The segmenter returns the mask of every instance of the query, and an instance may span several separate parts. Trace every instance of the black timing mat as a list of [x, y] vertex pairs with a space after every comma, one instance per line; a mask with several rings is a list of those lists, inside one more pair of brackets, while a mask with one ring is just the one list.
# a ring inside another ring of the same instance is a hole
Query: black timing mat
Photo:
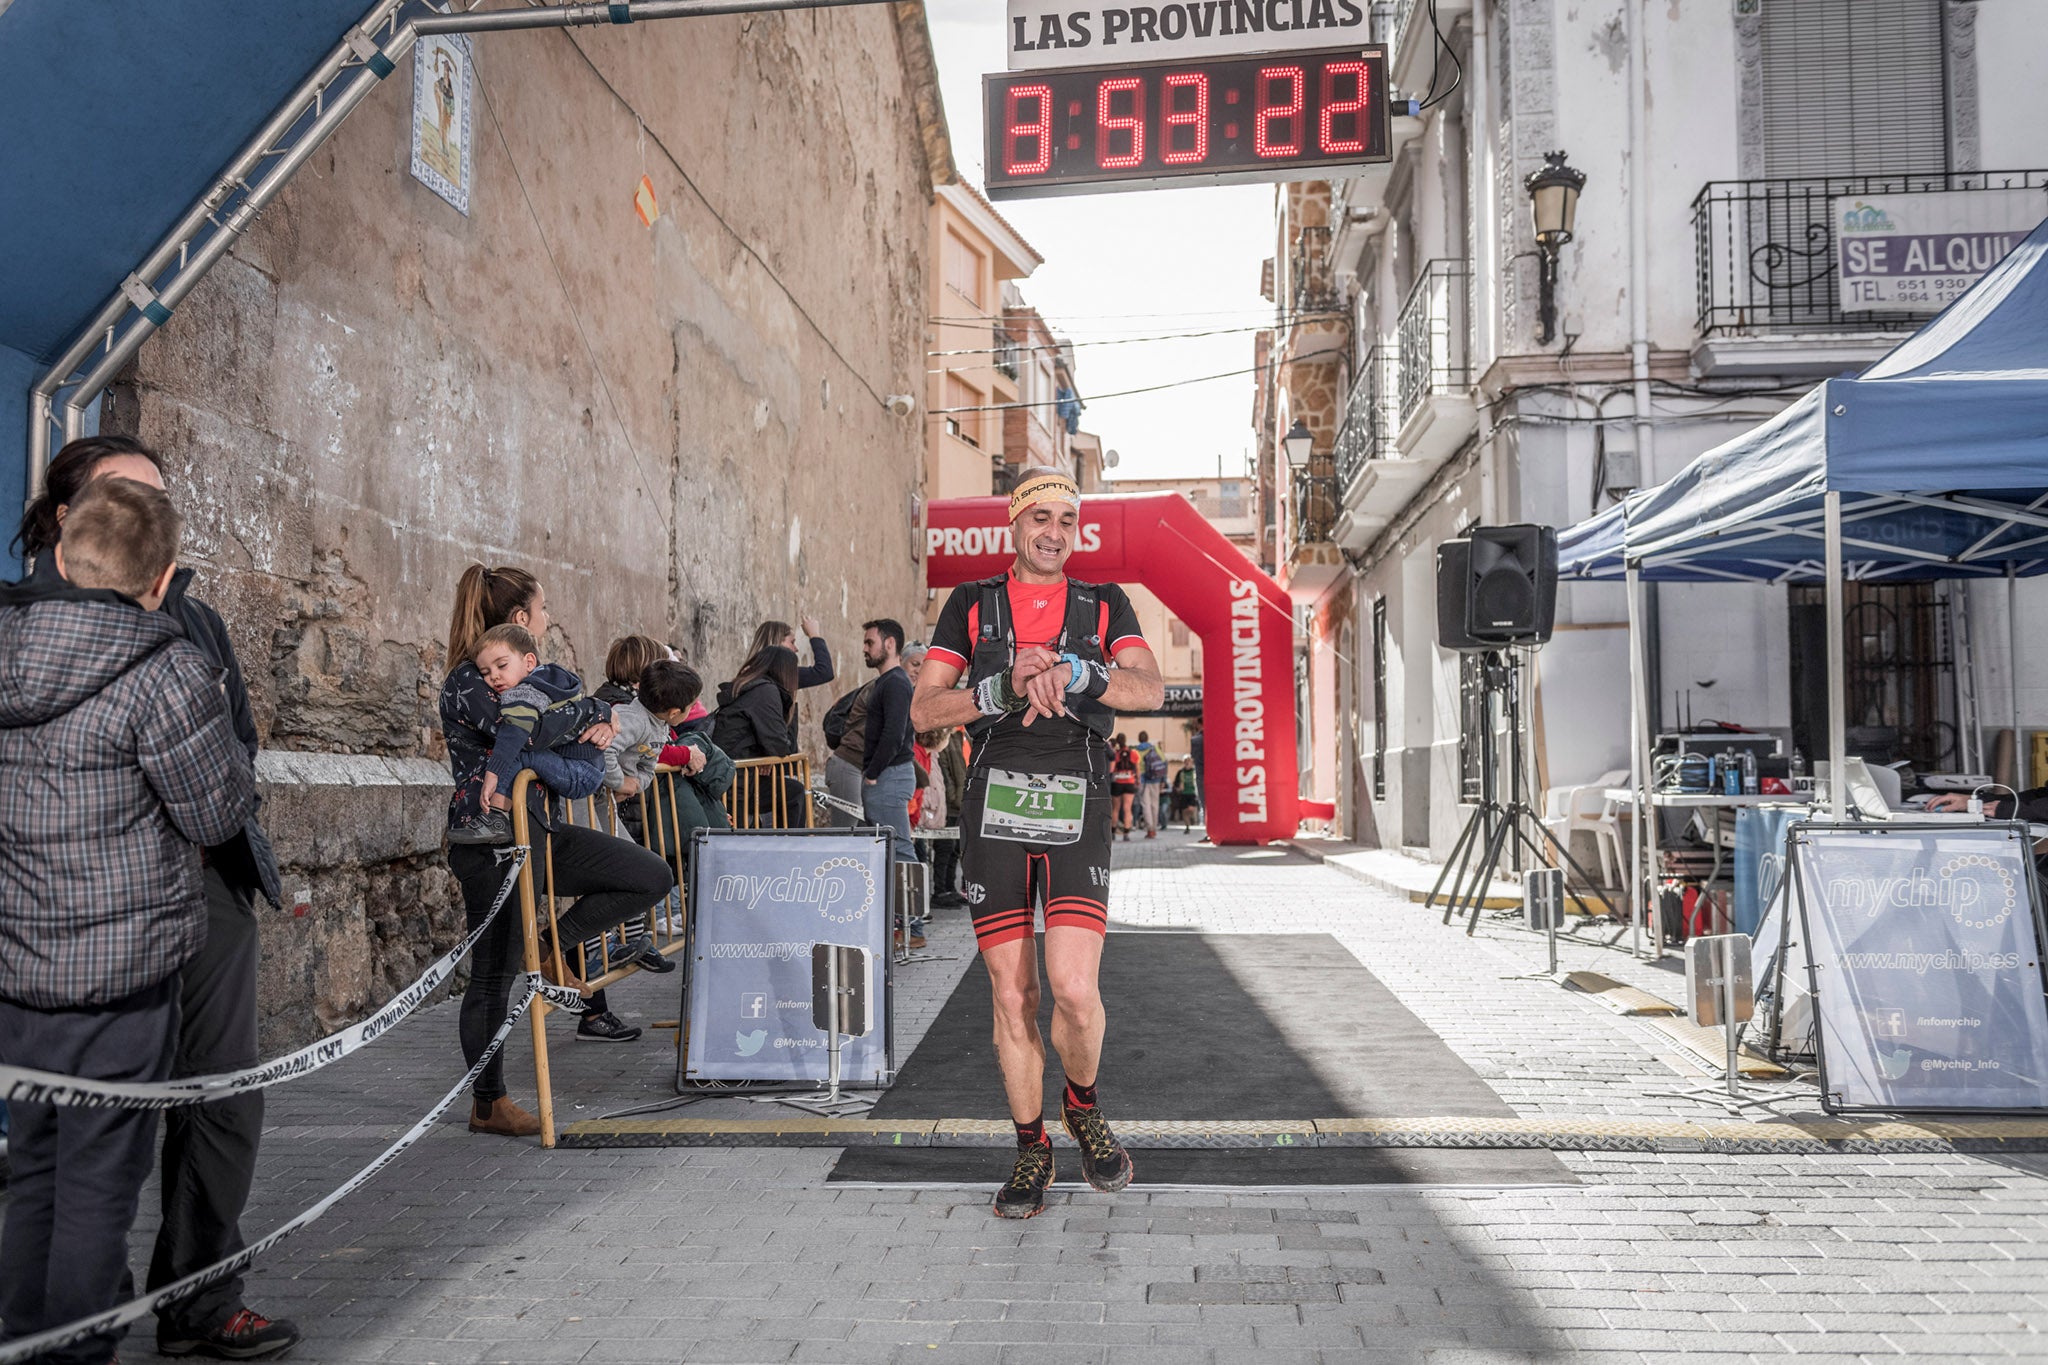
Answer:
[[[1100, 977], [1109, 1021], [1100, 1086], [1105, 1112], [1114, 1120], [1258, 1120], [1447, 1115], [1510, 1117], [1513, 1112], [1453, 1051], [1329, 935], [1231, 935], [1118, 931], [1111, 934]], [[1139, 1183], [1260, 1185], [1400, 1183], [1509, 1184], [1575, 1181], [1548, 1150], [1429, 1148], [1152, 1149], [1134, 1152]], [[870, 1117], [1008, 1119], [991, 1043], [990, 981], [977, 958]], [[909, 1182], [991, 1181], [1008, 1172], [1004, 1148], [847, 1148], [835, 1166], [834, 1180]], [[1055, 1115], [1062, 1077], [1050, 1045], [1051, 996], [1043, 991], [1039, 1022], [1048, 1039], [1046, 1094]], [[1078, 1178], [1078, 1159], [1062, 1148], [1061, 1179]]]

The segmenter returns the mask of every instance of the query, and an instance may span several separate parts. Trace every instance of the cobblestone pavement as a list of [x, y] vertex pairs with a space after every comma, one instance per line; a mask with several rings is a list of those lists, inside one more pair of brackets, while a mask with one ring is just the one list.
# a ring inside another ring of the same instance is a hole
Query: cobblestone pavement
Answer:
[[[1638, 1361], [1646, 1358], [1979, 1361], [2048, 1357], [2048, 1158], [1560, 1154], [1575, 1186], [1132, 1189], [1116, 1197], [1063, 1188], [1038, 1220], [1006, 1224], [987, 1214], [989, 1189], [828, 1184], [835, 1152], [803, 1149], [557, 1150], [470, 1135], [452, 1119], [323, 1221], [277, 1250], [250, 1279], [251, 1304], [304, 1326], [298, 1361], [489, 1362], [1195, 1362]], [[1490, 922], [1471, 940], [1430, 912], [1287, 850], [1207, 850], [1178, 835], [1117, 847], [1114, 925], [1227, 933], [1326, 932], [1336, 936], [1523, 1115], [1720, 1117], [1718, 1111], [1644, 1096], [1686, 1079], [1663, 1035], [1545, 982], [1502, 980], [1541, 965], [1541, 941]], [[274, 1093], [250, 1231], [266, 1230], [311, 1202], [405, 1129], [459, 1073], [453, 1008], [439, 1005], [345, 1064]], [[575, 1044], [558, 1018], [552, 1055], [564, 1121], [674, 1096], [672, 1034], [654, 1031], [634, 1045]], [[899, 1021], [914, 1035], [931, 1019], [972, 956], [964, 918], [942, 913], [932, 933], [936, 957], [899, 973]], [[680, 976], [637, 978], [613, 994], [636, 1023], [674, 1018]], [[1572, 945], [1566, 966], [1591, 966], [1677, 999], [1676, 979], [1616, 952]], [[511, 1067], [515, 1097], [531, 1098], [524, 1028]], [[737, 1099], [691, 1107], [690, 1116], [761, 1112]], [[146, 1333], [125, 1353], [149, 1359]]]

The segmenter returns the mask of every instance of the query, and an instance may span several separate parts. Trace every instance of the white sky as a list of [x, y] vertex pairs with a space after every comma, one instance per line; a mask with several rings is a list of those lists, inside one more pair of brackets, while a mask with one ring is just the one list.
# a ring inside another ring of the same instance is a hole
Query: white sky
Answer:
[[[1271, 253], [1273, 186], [1252, 185], [1126, 192], [1003, 202], [996, 207], [1046, 260], [1020, 287], [1056, 331], [1077, 341], [1078, 381], [1088, 406], [1082, 424], [1122, 457], [1112, 477], [1147, 478], [1217, 474], [1220, 454], [1225, 475], [1242, 472], [1253, 437], [1249, 421], [1255, 376], [1245, 375], [1123, 398], [1097, 399], [1096, 395], [1250, 368], [1255, 332], [1119, 345], [1086, 344], [1112, 338], [1271, 324], [1273, 306], [1258, 295], [1261, 262]], [[962, 175], [982, 184], [981, 75], [1006, 69], [1003, 0], [928, 0], [927, 6], [956, 160]]]

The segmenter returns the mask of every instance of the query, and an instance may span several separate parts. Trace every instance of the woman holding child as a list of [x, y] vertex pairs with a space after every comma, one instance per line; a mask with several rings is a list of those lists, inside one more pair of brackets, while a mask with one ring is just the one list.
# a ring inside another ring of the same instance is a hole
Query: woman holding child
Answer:
[[[449, 865], [461, 885], [470, 930], [485, 919], [505, 883], [496, 818], [509, 809], [511, 780], [499, 781], [509, 748], [521, 767], [533, 769], [559, 797], [587, 795], [604, 782], [602, 751], [615, 736], [615, 726], [593, 700], [558, 696], [581, 685], [567, 669], [538, 666], [533, 653], [550, 624], [542, 585], [523, 569], [472, 564], [458, 583], [448, 643], [451, 668], [440, 693], [439, 710], [456, 788], [451, 799]], [[637, 917], [665, 898], [676, 881], [667, 863], [651, 851], [602, 831], [554, 822], [541, 799], [530, 805], [533, 867], [552, 865], [556, 892], [580, 898], [558, 920], [564, 948]], [[524, 968], [518, 915], [508, 906], [473, 950], [459, 1027], [466, 1062], [474, 1066], [507, 1013], [513, 984]], [[540, 1133], [539, 1120], [505, 1095], [502, 1051], [477, 1078], [470, 1128], [475, 1132], [524, 1137]], [[533, 737], [517, 746], [498, 743], [502, 697], [521, 696], [542, 682], [547, 704], [526, 731]], [[624, 1041], [639, 1033], [609, 1013], [598, 994], [580, 1023], [577, 1036]], [[586, 722], [573, 733], [554, 734], [544, 720], [573, 714]], [[492, 667], [490, 682], [477, 664], [480, 652]], [[560, 710], [588, 703], [588, 713]]]

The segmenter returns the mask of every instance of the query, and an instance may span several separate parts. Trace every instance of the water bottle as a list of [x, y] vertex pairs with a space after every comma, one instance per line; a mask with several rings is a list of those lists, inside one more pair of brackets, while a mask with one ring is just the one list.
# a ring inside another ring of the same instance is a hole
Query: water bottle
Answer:
[[1759, 790], [1758, 761], [1754, 751], [1744, 751], [1741, 756], [1742, 789], [1745, 794], [1757, 794]]

